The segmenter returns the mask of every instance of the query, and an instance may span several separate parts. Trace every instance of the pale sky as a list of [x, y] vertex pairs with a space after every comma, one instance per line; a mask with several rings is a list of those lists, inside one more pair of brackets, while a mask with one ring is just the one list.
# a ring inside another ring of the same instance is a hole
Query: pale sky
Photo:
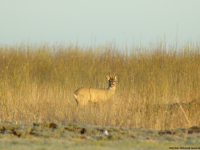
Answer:
[[140, 44], [145, 46], [150, 43], [156, 43], [156, 39], [164, 39], [164, 34], [167, 44], [167, 45], [175, 43], [177, 36], [178, 42], [180, 45], [189, 41], [200, 42], [200, 0], [0, 0], [0, 44], [16, 45], [22, 42], [31, 44], [47, 42], [51, 45], [56, 44], [63, 43], [67, 44], [70, 43], [74, 44], [78, 43], [80, 46], [103, 45], [107, 43], [114, 43], [120, 47], [126, 45], [129, 47]]

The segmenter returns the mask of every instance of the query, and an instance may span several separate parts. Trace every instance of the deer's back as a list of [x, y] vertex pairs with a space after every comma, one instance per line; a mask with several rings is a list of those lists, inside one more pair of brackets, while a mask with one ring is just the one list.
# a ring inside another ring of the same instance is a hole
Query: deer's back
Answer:
[[115, 92], [114, 90], [108, 89], [103, 89], [87, 88], [82, 88], [78, 89], [78, 90], [74, 92], [74, 95], [78, 98], [76, 98], [79, 103], [87, 103], [91, 101], [92, 102], [103, 102], [109, 100]]

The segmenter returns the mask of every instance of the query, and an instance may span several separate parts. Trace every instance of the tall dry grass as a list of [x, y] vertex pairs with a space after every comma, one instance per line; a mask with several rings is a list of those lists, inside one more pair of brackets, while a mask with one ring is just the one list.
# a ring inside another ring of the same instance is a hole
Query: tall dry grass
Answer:
[[[141, 48], [135, 47], [130, 50], [120, 51], [111, 45], [93, 48], [94, 47], [82, 47], [75, 45], [64, 46], [60, 45], [51, 47], [47, 44], [41, 45], [27, 45], [23, 44], [18, 46], [0, 46], [0, 121], [12, 120], [31, 121], [46, 121], [64, 123], [69, 122], [74, 123], [95, 124], [93, 125], [129, 126], [160, 129], [167, 129], [179, 127], [188, 127], [188, 123], [185, 116], [186, 115], [192, 125], [200, 125], [200, 112], [199, 105], [193, 105], [188, 109], [184, 109], [185, 115], [179, 107], [172, 111], [167, 108], [165, 104], [172, 104], [178, 102], [182, 102], [187, 104], [194, 99], [199, 98], [200, 72], [200, 47], [198, 43], [186, 43], [181, 49], [177, 50], [172, 46], [167, 51], [165, 43], [160, 43]], [[106, 106], [90, 104], [82, 109], [76, 107], [76, 103], [73, 97], [73, 92], [80, 87], [84, 87], [107, 88], [108, 84], [105, 76], [111, 71], [119, 74], [116, 93], [112, 100]]]

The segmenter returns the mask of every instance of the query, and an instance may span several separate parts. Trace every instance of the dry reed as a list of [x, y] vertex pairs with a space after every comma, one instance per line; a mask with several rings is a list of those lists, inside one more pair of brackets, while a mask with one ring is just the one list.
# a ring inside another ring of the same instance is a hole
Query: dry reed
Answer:
[[[99, 125], [108, 126], [129, 126], [160, 129], [169, 129], [179, 127], [189, 127], [185, 117], [186, 115], [191, 125], [200, 125], [200, 113], [199, 104], [189, 105], [194, 98], [198, 100], [200, 89], [199, 90], [200, 80], [200, 48], [198, 44], [191, 43], [187, 43], [178, 50], [171, 46], [168, 51], [162, 42], [154, 46], [144, 47], [140, 48], [136, 47], [125, 53], [110, 45], [95, 48], [91, 47], [81, 47], [76, 45], [62, 46], [48, 46], [48, 44], [31, 46], [23, 44], [19, 46], [0, 46], [0, 85], [0, 121], [18, 120], [25, 121], [45, 121], [63, 123], [67, 122]], [[107, 81], [105, 77], [110, 72], [116, 72], [119, 76], [116, 93], [112, 100], [106, 106], [90, 104], [81, 109], [76, 108], [76, 103], [73, 97], [73, 91], [81, 87], [107, 88]], [[184, 103], [188, 106], [184, 110], [184, 115], [180, 107], [169, 109], [169, 104], [176, 103], [177, 100]]]

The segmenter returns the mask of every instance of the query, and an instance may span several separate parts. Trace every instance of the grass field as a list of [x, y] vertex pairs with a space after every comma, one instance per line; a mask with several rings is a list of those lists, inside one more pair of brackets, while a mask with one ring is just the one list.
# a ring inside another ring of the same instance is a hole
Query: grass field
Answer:
[[[8, 150], [13, 149], [27, 150], [42, 149], [47, 150], [60, 149], [85, 149], [90, 150], [97, 149], [101, 149], [105, 150], [110, 149], [150, 149], [154, 150], [167, 149], [199, 149], [200, 139], [200, 127], [194, 126], [190, 128], [179, 128], [171, 130], [166, 130], [146, 129], [130, 127], [120, 127], [106, 126], [106, 127], [90, 125], [72, 124], [71, 123], [67, 124], [59, 125], [59, 124], [44, 122], [46, 123], [30, 122], [10, 121], [8, 122], [0, 123], [0, 149]], [[106, 130], [108, 134], [104, 134]]]
[[[146, 47], [134, 47], [130, 50], [125, 49], [121, 52], [116, 46], [111, 45], [96, 47], [82, 47], [75, 45], [62, 46], [62, 45], [50, 47], [48, 44], [40, 45], [29, 45], [23, 44], [16, 46], [0, 46], [0, 121], [2, 122], [15, 120], [20, 121], [54, 122], [59, 124], [70, 123], [77, 123], [104, 126], [112, 126], [131, 127], [151, 129], [160, 129], [187, 128], [195, 125], [200, 126], [200, 120], [199, 97], [200, 91], [199, 87], [200, 83], [200, 47], [199, 43], [186, 43], [178, 50], [173, 46], [167, 48], [165, 42], [153, 44]], [[108, 88], [106, 76], [110, 71], [118, 74], [117, 88], [116, 93], [112, 100], [106, 105], [100, 105], [89, 104], [83, 108], [76, 107], [76, 103], [73, 97], [73, 92], [77, 89], [81, 87]]]

